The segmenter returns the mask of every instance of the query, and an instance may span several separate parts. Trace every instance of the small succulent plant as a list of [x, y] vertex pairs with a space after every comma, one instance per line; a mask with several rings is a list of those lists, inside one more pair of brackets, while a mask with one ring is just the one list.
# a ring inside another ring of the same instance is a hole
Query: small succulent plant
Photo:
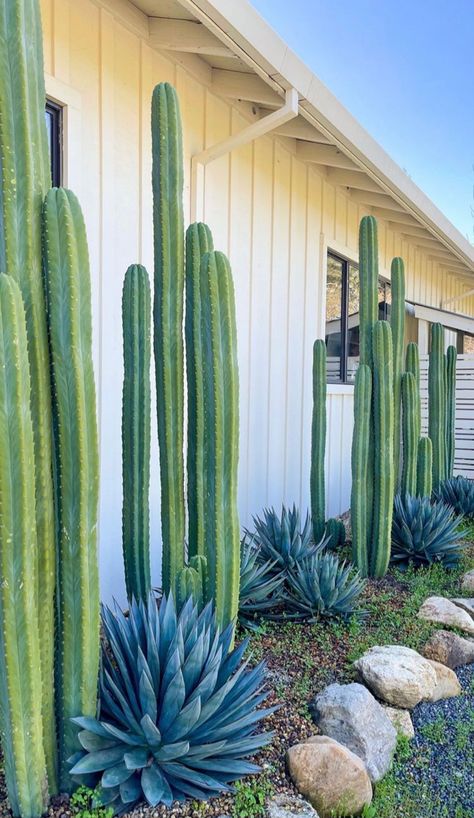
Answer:
[[245, 537], [241, 545], [240, 577], [239, 624], [251, 629], [255, 628], [259, 618], [266, 615], [281, 603], [281, 594], [285, 576], [282, 571], [275, 574], [275, 562], [258, 562], [258, 548]]
[[288, 607], [294, 614], [313, 621], [319, 618], [339, 616], [346, 617], [356, 613], [358, 600], [365, 586], [365, 582], [354, 569], [352, 565], [341, 561], [333, 554], [329, 552], [314, 554], [304, 560], [289, 572], [287, 581], [288, 585], [287, 598]]
[[112, 805], [118, 811], [130, 810], [138, 801], [145, 800], [152, 806], [190, 798], [204, 800], [230, 788], [230, 783], [260, 769], [245, 759], [271, 740], [271, 734], [256, 731], [258, 723], [276, 708], [259, 708], [266, 697], [264, 690], [265, 670], [262, 662], [250, 670], [242, 659], [248, 641], [231, 650], [233, 625], [220, 632], [211, 606], [207, 605], [200, 614], [190, 598], [177, 616], [173, 597], [163, 597], [158, 608], [152, 595], [146, 603], [132, 601], [128, 618], [118, 609], [103, 608], [103, 627], [108, 646], [104, 652], [100, 683], [100, 718], [78, 717], [73, 720], [81, 729], [78, 735], [83, 751], [72, 759], [71, 775], [77, 780], [98, 783], [98, 803]]
[[432, 494], [434, 498], [443, 502], [452, 507], [457, 514], [467, 517], [474, 517], [474, 480], [461, 476], [455, 476], [442, 481]]
[[287, 509], [283, 506], [280, 518], [274, 508], [264, 509], [263, 518], [254, 517], [255, 532], [250, 535], [258, 550], [258, 558], [261, 563], [270, 562], [274, 564], [273, 572], [276, 574], [282, 571], [288, 572], [293, 569], [304, 559], [314, 554], [326, 545], [326, 539], [317, 544], [313, 543], [311, 518], [307, 513], [303, 526], [301, 525], [300, 514], [294, 504], [292, 509]]
[[392, 546], [391, 561], [402, 566], [410, 564], [417, 566], [439, 562], [446, 568], [454, 568], [459, 561], [463, 547], [460, 537], [459, 527], [462, 518], [456, 515], [453, 508], [438, 500], [432, 501], [426, 497], [413, 497], [409, 495], [396, 495], [394, 503], [394, 510], [392, 526]]

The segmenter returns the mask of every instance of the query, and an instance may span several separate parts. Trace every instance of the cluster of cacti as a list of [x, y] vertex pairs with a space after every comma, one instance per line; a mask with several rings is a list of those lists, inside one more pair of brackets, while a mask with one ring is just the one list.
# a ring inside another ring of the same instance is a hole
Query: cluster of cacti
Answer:
[[429, 356], [428, 381], [428, 426], [429, 436], [432, 442], [433, 472], [433, 489], [437, 488], [442, 481], [452, 477], [453, 472], [455, 449], [455, 409], [456, 363], [457, 353], [455, 347], [449, 346], [445, 354], [445, 335], [443, 325], [436, 323], [431, 326], [431, 346]]
[[[395, 483], [394, 450], [394, 386], [392, 330], [387, 321], [378, 321], [378, 267], [377, 226], [374, 217], [364, 217], [360, 227], [360, 349], [361, 364], [356, 377], [354, 403], [354, 430], [352, 452], [352, 468], [353, 480], [351, 500], [353, 559], [363, 575], [384, 576], [389, 563], [391, 523]], [[403, 286], [398, 289], [403, 294]]]
[[[233, 282], [229, 263], [223, 253], [214, 251], [211, 233], [205, 224], [192, 224], [184, 237], [183, 200], [183, 166], [181, 124], [177, 93], [168, 83], [160, 83], [154, 90], [152, 104], [154, 246], [155, 258], [153, 326], [161, 484], [162, 582], [164, 593], [174, 592], [183, 601], [191, 591], [196, 599], [214, 600], [218, 620], [222, 626], [235, 619], [238, 608], [240, 537], [237, 507], [237, 478], [239, 429], [237, 344]], [[125, 365], [123, 442], [124, 505], [123, 540], [128, 596], [146, 599], [149, 583], [148, 520], [149, 428], [148, 302], [145, 294], [134, 293], [126, 280], [124, 292], [124, 349]], [[183, 319], [186, 348], [188, 428], [187, 433], [187, 499], [188, 549], [185, 545], [186, 521], [184, 490], [184, 360]], [[142, 288], [147, 289], [141, 267]]]
[[98, 450], [91, 348], [90, 281], [84, 225], [77, 199], [67, 190], [50, 190], [40, 20], [37, 0], [0, 0], [0, 39], [3, 49], [0, 76], [0, 273], [0, 394], [1, 434], [0, 503], [2, 510], [0, 529], [0, 637], [2, 652], [0, 667], [0, 726], [8, 795], [14, 816], [41, 816], [51, 793], [72, 788], [66, 760], [77, 750], [77, 730], [69, 720], [79, 712], [95, 714], [99, 655], [99, 599], [96, 543], [98, 500]]

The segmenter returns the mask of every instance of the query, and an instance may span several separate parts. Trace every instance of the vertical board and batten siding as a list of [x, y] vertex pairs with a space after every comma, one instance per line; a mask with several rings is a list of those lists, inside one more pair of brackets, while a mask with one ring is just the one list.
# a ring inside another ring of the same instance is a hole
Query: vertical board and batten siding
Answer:
[[[246, 126], [241, 111], [216, 96], [182, 65], [151, 49], [146, 40], [146, 17], [123, 0], [117, 0], [117, 14], [100, 6], [99, 0], [42, 0], [47, 91], [67, 105], [67, 183], [74, 187], [82, 202], [87, 226], [93, 282], [94, 354], [98, 391], [102, 479], [100, 519], [101, 562], [104, 594], [118, 593], [122, 582], [121, 547], [121, 386], [122, 379], [121, 286], [127, 264], [140, 261], [152, 272], [152, 225], [150, 104], [153, 86], [164, 79], [174, 84], [179, 92], [184, 128], [185, 176], [185, 219], [190, 220], [190, 156]], [[303, 509], [308, 505], [310, 455], [312, 342], [324, 334], [326, 254], [328, 247], [357, 260], [358, 223], [365, 210], [330, 185], [323, 174], [297, 160], [288, 142], [265, 137], [213, 162], [205, 168], [204, 217], [213, 231], [216, 247], [229, 253], [235, 280], [239, 346], [241, 409], [240, 505], [243, 526], [266, 505], [297, 502]], [[346, 510], [350, 491], [350, 454], [353, 400], [351, 387], [330, 386], [328, 396], [328, 439], [326, 457], [328, 514]], [[438, 307], [440, 299], [459, 293], [460, 283], [442, 277], [436, 265], [380, 224], [380, 271], [388, 276], [392, 255], [401, 254], [407, 259], [408, 298]], [[159, 493], [158, 458], [155, 428], [152, 448], [153, 470], [151, 488], [153, 579], [159, 581]]]

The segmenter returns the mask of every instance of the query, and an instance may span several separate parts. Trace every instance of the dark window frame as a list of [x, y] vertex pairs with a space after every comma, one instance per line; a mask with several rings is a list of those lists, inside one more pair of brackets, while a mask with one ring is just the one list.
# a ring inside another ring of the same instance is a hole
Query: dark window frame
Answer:
[[[327, 255], [327, 259], [332, 258], [338, 263], [342, 265], [341, 300], [341, 344], [340, 367], [340, 376], [338, 381], [329, 381], [334, 385], [353, 385], [354, 381], [348, 380], [347, 376], [348, 368], [348, 340], [349, 296], [349, 270], [350, 266], [354, 267], [358, 269], [358, 263], [328, 248]], [[325, 315], [325, 321], [327, 320]]]
[[46, 101], [45, 112], [50, 116], [51, 126], [48, 130], [50, 159], [51, 179], [53, 187], [58, 187], [62, 185], [63, 171], [63, 107], [52, 100], [48, 99]]

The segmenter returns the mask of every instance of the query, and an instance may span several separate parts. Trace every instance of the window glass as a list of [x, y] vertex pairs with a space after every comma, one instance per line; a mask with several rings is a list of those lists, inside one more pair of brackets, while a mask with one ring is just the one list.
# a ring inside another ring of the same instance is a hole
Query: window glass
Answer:
[[391, 308], [391, 286], [389, 282], [379, 278], [378, 296], [379, 310], [379, 319], [384, 320], [390, 320]]
[[327, 270], [326, 309], [326, 335], [327, 357], [327, 378], [329, 382], [340, 382], [342, 377], [341, 365], [342, 361], [342, 328], [341, 323], [342, 311], [344, 262], [331, 255], [328, 255]]
[[347, 363], [345, 380], [349, 382], [354, 381], [359, 361], [359, 274], [357, 266], [348, 262], [347, 277], [348, 282], [347, 291]]
[[62, 149], [61, 145], [62, 137], [62, 107], [51, 101], [47, 101], [46, 105], [45, 114], [49, 148], [52, 186], [59, 187], [62, 182]]

